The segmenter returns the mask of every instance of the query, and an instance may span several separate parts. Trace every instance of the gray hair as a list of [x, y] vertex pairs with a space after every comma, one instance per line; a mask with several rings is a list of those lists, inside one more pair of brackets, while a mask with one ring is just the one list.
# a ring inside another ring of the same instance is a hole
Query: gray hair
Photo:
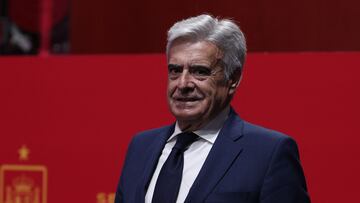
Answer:
[[225, 80], [229, 80], [233, 74], [237, 71], [243, 72], [242, 71], [245, 60], [246, 52], [246, 43], [244, 35], [240, 29], [232, 20], [226, 19], [221, 19], [215, 18], [209, 15], [205, 14], [190, 18], [177, 22], [169, 29], [168, 34], [166, 50], [167, 57], [169, 54], [169, 50], [172, 44], [176, 39], [181, 38], [194, 41], [207, 41], [214, 44], [223, 52], [223, 56], [222, 60], [224, 67]]

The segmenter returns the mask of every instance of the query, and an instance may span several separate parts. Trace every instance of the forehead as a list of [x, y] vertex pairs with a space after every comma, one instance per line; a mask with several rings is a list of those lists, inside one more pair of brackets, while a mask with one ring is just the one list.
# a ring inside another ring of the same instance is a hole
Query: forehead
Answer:
[[221, 58], [221, 52], [219, 48], [211, 42], [203, 41], [194, 42], [181, 40], [177, 40], [175, 41], [174, 41], [169, 50], [168, 58], [168, 62], [171, 63], [197, 62], [205, 62], [207, 61], [211, 63], [212, 62], [220, 58]]

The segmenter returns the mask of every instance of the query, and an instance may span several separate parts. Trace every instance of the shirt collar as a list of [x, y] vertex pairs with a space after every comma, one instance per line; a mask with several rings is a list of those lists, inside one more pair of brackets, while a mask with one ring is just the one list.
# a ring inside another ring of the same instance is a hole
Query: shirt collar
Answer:
[[[194, 131], [195, 135], [196, 134], [203, 139], [213, 144], [216, 140], [217, 136], [221, 129], [224, 123], [228, 117], [230, 111], [230, 107], [228, 106], [222, 111], [213, 119], [201, 129]], [[178, 122], [176, 122], [174, 131], [173, 133], [167, 141], [168, 142], [172, 141], [178, 134], [182, 133], [182, 132], [178, 124]]]

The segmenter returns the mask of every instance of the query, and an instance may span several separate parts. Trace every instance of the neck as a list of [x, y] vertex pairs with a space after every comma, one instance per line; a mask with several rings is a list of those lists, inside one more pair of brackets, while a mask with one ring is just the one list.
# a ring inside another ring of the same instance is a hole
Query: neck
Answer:
[[[230, 107], [228, 106], [224, 108], [221, 111], [214, 115], [209, 117], [208, 119], [194, 120], [178, 120], [178, 125], [182, 132], [183, 131], [189, 131], [193, 132], [197, 130], [199, 130], [203, 128], [207, 125], [214, 120], [218, 120], [219, 119], [215, 119], [220, 116], [225, 118], [229, 112]], [[225, 115], [222, 115], [223, 114]]]
[[208, 122], [204, 122], [188, 121], [180, 121], [179, 119], [178, 124], [180, 128], [183, 132], [186, 131], [190, 131], [192, 132], [197, 130], [200, 129], [205, 126]]

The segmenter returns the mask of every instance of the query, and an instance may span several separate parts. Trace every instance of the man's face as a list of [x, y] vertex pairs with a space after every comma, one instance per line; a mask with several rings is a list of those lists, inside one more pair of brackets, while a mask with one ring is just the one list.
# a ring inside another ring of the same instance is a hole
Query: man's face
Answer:
[[220, 64], [220, 60], [222, 56], [221, 51], [213, 44], [205, 41], [195, 42], [189, 42], [177, 40], [171, 45], [168, 56], [168, 88], [167, 93], [169, 106], [172, 113], [180, 123], [194, 124], [202, 127], [228, 105], [231, 96], [234, 92], [235, 88], [231, 88], [232, 80], [225, 81], [223, 68]]

